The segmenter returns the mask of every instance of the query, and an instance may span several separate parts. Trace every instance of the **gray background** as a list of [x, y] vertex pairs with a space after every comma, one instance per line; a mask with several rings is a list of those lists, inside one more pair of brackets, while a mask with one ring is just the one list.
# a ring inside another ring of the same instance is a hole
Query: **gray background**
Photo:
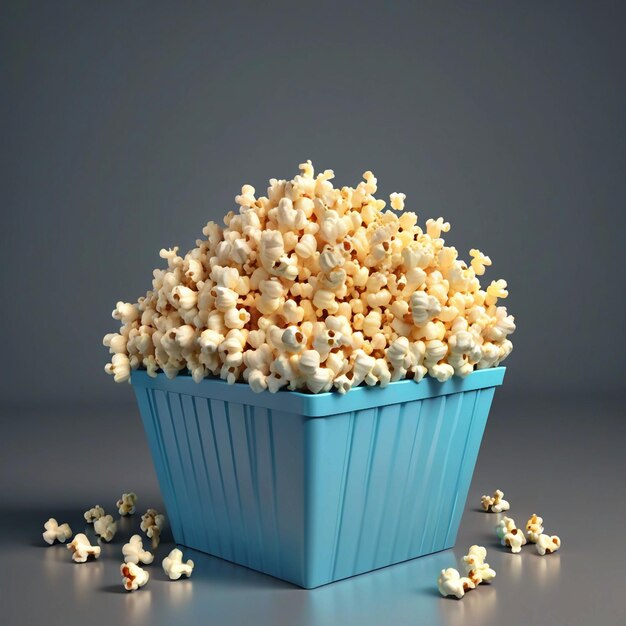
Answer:
[[505, 393], [606, 391], [623, 387], [625, 330], [623, 324], [626, 131], [624, 71], [626, 5], [622, 3], [528, 2], [292, 3], [163, 3], [5, 2], [1, 21], [3, 129], [2, 274], [5, 293], [3, 350], [9, 359], [8, 375], [0, 376], [0, 399], [4, 405], [130, 403], [130, 389], [115, 385], [101, 372], [107, 357], [100, 338], [117, 327], [109, 314], [118, 299], [133, 300], [148, 290], [160, 247], [192, 247], [206, 221], [225, 215], [244, 182], [264, 190], [270, 177], [292, 177], [300, 161], [311, 158], [318, 169], [334, 168], [338, 184], [356, 184], [367, 168], [377, 173], [381, 195], [403, 190], [422, 221], [441, 214], [453, 224], [448, 240], [466, 257], [473, 246], [487, 252], [495, 263], [486, 276], [509, 281], [509, 307], [518, 323]]
[[[7, 624], [84, 622], [92, 609], [97, 621], [169, 623], [173, 620], [284, 624], [383, 623], [472, 624], [507, 619], [508, 623], [624, 624], [626, 613], [618, 593], [607, 593], [623, 580], [624, 546], [606, 539], [624, 531], [624, 421], [619, 396], [624, 390], [624, 253], [626, 144], [624, 75], [626, 4], [615, 2], [520, 2], [160, 3], [13, 2], [0, 8], [1, 258], [3, 367], [0, 382], [1, 598]], [[320, 169], [334, 168], [338, 184], [355, 184], [367, 168], [377, 173], [381, 195], [402, 190], [421, 220], [442, 215], [453, 224], [448, 239], [466, 257], [473, 246], [487, 252], [495, 263], [486, 276], [509, 281], [509, 307], [518, 324], [505, 385], [496, 396], [455, 551], [457, 558], [473, 542], [485, 542], [499, 576], [495, 584], [467, 596], [461, 603], [440, 600], [433, 592], [433, 574], [455, 557], [447, 552], [307, 593], [215, 559], [198, 556], [198, 571], [188, 583], [167, 585], [156, 572], [149, 590], [121, 596], [114, 545], [92, 569], [71, 566], [64, 548], [37, 549], [42, 522], [53, 514], [77, 524], [84, 509], [100, 500], [108, 509], [123, 489], [136, 488], [145, 506], [161, 502], [130, 386], [114, 384], [102, 369], [107, 359], [101, 336], [117, 328], [109, 314], [118, 299], [133, 300], [148, 288], [160, 247], [190, 248], [206, 222], [230, 211], [242, 183], [264, 190], [270, 177], [291, 177], [307, 157]], [[500, 486], [510, 495], [519, 524], [535, 509], [564, 540], [563, 551], [547, 560], [525, 553], [519, 561], [494, 546], [490, 520], [474, 510], [480, 495]]]

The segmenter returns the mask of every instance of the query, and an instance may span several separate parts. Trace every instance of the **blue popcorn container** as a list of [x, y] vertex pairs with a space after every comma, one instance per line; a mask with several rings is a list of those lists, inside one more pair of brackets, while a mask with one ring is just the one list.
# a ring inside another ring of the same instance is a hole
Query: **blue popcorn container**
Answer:
[[162, 373], [153, 378], [138, 369], [131, 376], [175, 542], [268, 574], [308, 589], [454, 546], [495, 387], [502, 383], [505, 367], [475, 371], [463, 379], [456, 377], [442, 383], [426, 376], [420, 383], [405, 379], [384, 387], [356, 387], [344, 395], [333, 392], [316, 395], [289, 391], [255, 393], [245, 384], [230, 385], [220, 379], [206, 379], [198, 384], [184, 374], [170, 380]]

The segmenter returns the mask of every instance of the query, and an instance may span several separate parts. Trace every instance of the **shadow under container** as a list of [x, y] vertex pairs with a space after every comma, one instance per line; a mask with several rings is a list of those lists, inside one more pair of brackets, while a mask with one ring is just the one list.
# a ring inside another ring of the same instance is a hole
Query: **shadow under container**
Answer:
[[418, 384], [409, 379], [392, 383], [385, 387], [357, 387], [342, 396], [335, 392], [314, 395], [289, 391], [253, 393], [246, 383], [231, 385], [222, 380], [206, 379], [198, 384], [185, 374], [170, 380], [162, 373], [152, 378], [139, 369], [131, 375], [175, 542], [268, 574], [308, 589], [454, 546], [495, 387], [502, 383], [505, 367], [475, 371], [463, 379], [455, 377], [443, 383], [427, 377]]

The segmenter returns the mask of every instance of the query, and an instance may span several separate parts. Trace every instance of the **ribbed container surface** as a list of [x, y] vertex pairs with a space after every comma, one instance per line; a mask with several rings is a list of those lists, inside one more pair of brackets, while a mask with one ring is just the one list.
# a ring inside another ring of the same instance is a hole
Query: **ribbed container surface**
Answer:
[[168, 380], [162, 373], [151, 379], [143, 370], [131, 375], [175, 542], [310, 588], [454, 546], [456, 536], [495, 388], [502, 383], [505, 367], [476, 371], [464, 379], [453, 378], [443, 384], [428, 378], [417, 384], [409, 380], [392, 383], [384, 389], [359, 387], [342, 396], [334, 392], [316, 395], [291, 392], [253, 394], [247, 385], [207, 379], [196, 385], [187, 375]]

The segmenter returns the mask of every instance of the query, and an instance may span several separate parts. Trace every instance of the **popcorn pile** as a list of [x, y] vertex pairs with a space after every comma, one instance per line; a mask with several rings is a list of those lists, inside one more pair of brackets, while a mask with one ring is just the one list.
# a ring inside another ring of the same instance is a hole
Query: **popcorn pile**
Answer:
[[470, 266], [459, 259], [457, 249], [446, 246], [441, 235], [451, 228], [442, 218], [427, 220], [425, 233], [417, 224], [417, 214], [404, 210], [405, 194], [390, 194], [391, 212], [383, 200], [374, 198], [378, 182], [369, 170], [357, 187], [333, 188], [331, 169], [315, 176], [310, 160], [291, 181], [271, 179], [266, 196], [256, 197], [254, 187], [245, 184], [236, 199], [239, 209], [224, 216], [225, 229], [210, 221], [193, 249], [181, 258], [176, 248], [159, 252], [169, 266], [153, 271], [152, 289], [134, 304], [118, 302], [112, 316], [121, 322], [120, 332], [105, 335], [103, 342], [113, 356], [104, 369], [118, 382], [128, 381], [131, 369], [144, 368], [154, 377], [160, 369], [170, 378], [187, 369], [197, 383], [211, 374], [233, 383], [246, 380], [254, 391], [305, 390], [316, 393], [337, 389], [342, 394], [358, 384], [381, 385], [409, 377], [418, 382], [427, 374], [442, 382], [454, 375], [465, 376], [474, 370], [497, 366], [513, 349], [508, 337], [515, 329], [514, 319], [497, 301], [508, 296], [505, 280], [495, 280], [482, 290], [478, 277], [492, 261], [480, 251], [472, 248]]

